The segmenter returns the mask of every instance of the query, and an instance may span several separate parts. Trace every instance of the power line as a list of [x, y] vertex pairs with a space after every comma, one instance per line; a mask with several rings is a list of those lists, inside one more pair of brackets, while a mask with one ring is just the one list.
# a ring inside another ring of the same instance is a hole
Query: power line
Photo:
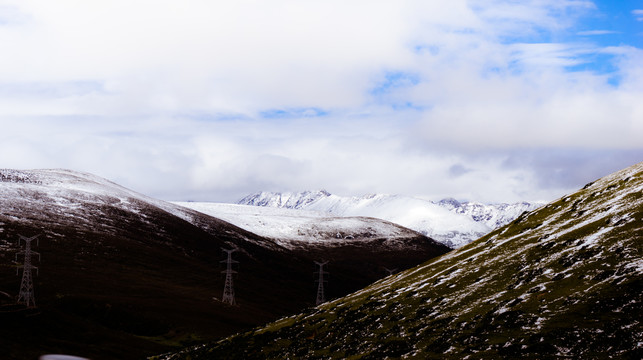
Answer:
[[325, 275], [329, 274], [323, 270], [323, 266], [329, 263], [328, 262], [328, 261], [323, 262], [319, 262], [315, 261], [315, 262], [319, 267], [319, 271], [315, 273], [319, 274], [318, 275], [318, 279], [316, 281], [318, 284], [316, 303], [316, 305], [318, 305], [326, 301], [325, 297], [324, 288], [324, 283], [328, 281], [324, 279], [324, 275]]
[[393, 274], [397, 271], [397, 268], [391, 269], [389, 269], [385, 267], [384, 268], [388, 273], [389, 276]]
[[16, 262], [19, 255], [24, 255], [24, 265], [17, 268], [17, 276], [19, 273], [19, 269], [23, 268], [23, 274], [19, 294], [17, 299], [17, 303], [26, 305], [28, 307], [34, 307], [36, 306], [33, 286], [32, 269], [36, 270], [38, 275], [38, 268], [32, 265], [31, 259], [32, 255], [38, 255], [38, 259], [40, 262], [40, 253], [31, 250], [31, 245], [32, 241], [37, 239], [40, 235], [37, 235], [30, 238], [20, 235], [19, 234], [18, 246], [20, 246], [20, 240], [23, 240], [25, 244], [25, 250], [21, 251], [16, 254]]
[[222, 302], [227, 303], [230, 305], [236, 305], [235, 296], [233, 285], [233, 274], [238, 273], [232, 269], [232, 263], [238, 263], [238, 261], [232, 260], [231, 256], [235, 249], [228, 250], [226, 249], [221, 249], [227, 253], [227, 259], [220, 262], [226, 262], [227, 266], [226, 270], [221, 272], [226, 274], [226, 277], [222, 299]]

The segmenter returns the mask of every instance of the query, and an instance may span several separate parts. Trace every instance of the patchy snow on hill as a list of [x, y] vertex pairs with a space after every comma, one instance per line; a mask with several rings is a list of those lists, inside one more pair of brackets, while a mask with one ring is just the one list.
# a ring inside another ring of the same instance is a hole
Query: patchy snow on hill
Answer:
[[[44, 215], [35, 213], [25, 214], [21, 213], [21, 209], [25, 203], [38, 204], [44, 208], [50, 208], [57, 213], [66, 214], [57, 221], [94, 223], [96, 216], [100, 217], [101, 206], [107, 204], [137, 214], [142, 206], [154, 206], [189, 222], [193, 221], [189, 210], [167, 202], [148, 197], [92, 174], [60, 169], [34, 170], [22, 170], [0, 169], [0, 197], [3, 207], [1, 213], [18, 220], [28, 221], [32, 218], [37, 218]], [[89, 203], [93, 206], [92, 212], [86, 208]]]
[[[61, 169], [43, 170], [20, 170], [0, 169], [0, 200], [3, 204], [0, 214], [17, 221], [28, 222], [34, 219], [44, 220], [48, 213], [61, 214], [58, 218], [52, 220], [74, 227], [81, 224], [100, 227], [110, 232], [120, 225], [100, 220], [109, 218], [109, 212], [116, 208], [139, 216], [147, 221], [144, 209], [157, 208], [197, 226], [201, 226], [198, 213], [209, 215], [266, 238], [271, 238], [274, 242], [261, 241], [258, 245], [267, 246], [274, 243], [289, 248], [302, 248], [313, 245], [330, 245], [349, 242], [376, 240], [389, 248], [403, 246], [404, 241], [422, 236], [416, 232], [384, 220], [361, 217], [340, 217], [327, 213], [266, 207], [205, 203], [172, 203], [148, 197], [91, 174]], [[44, 211], [37, 213], [23, 209], [33, 209], [34, 205]], [[4, 226], [0, 222], [0, 232], [4, 232]]]

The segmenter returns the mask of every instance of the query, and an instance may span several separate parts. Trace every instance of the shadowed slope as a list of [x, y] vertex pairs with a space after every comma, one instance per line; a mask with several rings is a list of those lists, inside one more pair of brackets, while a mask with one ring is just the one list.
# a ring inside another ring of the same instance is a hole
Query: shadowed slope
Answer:
[[[449, 250], [435, 245], [430, 239], [408, 230], [396, 240], [409, 243], [409, 247], [382, 250], [372, 246], [378, 239], [367, 242], [355, 242], [342, 253], [342, 246], [289, 250], [272, 240], [263, 238], [220, 220], [188, 209], [144, 196], [92, 175], [62, 170], [17, 171], [0, 169], [0, 291], [9, 295], [0, 294], [0, 319], [3, 328], [0, 338], [0, 351], [3, 359], [35, 358], [44, 353], [66, 353], [98, 359], [139, 359], [145, 356], [198, 342], [213, 340], [301, 310], [315, 302], [314, 260], [322, 256], [332, 261], [329, 297], [343, 296], [383, 276], [377, 262], [388, 256], [407, 268]], [[31, 236], [41, 234], [38, 245], [33, 248], [42, 255], [38, 277], [34, 272], [34, 284], [37, 309], [27, 309], [13, 305], [20, 283], [14, 260], [19, 235]], [[239, 262], [235, 288], [239, 307], [230, 307], [212, 298], [221, 296], [224, 280], [221, 273], [222, 247], [238, 249], [232, 257]], [[355, 266], [348, 268], [342, 264], [348, 257]], [[416, 245], [417, 252], [409, 252]]]
[[366, 359], [395, 358], [533, 358], [567, 357], [578, 358], [642, 358], [643, 352], [643, 241], [643, 162], [592, 183], [579, 191], [523, 216], [473, 243], [422, 265], [378, 282], [363, 290], [293, 317], [286, 318], [251, 332], [240, 334], [214, 344], [196, 347], [163, 359], [208, 359], [224, 356], [229, 359], [338, 358]]

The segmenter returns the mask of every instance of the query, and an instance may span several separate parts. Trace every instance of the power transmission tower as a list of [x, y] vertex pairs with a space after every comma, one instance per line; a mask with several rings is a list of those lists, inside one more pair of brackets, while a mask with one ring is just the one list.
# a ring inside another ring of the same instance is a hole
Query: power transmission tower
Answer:
[[32, 265], [31, 259], [32, 255], [38, 255], [39, 260], [40, 262], [40, 254], [31, 250], [31, 242], [39, 237], [39, 235], [29, 238], [19, 235], [18, 245], [20, 245], [20, 240], [25, 241], [25, 250], [21, 251], [16, 254], [16, 262], [18, 259], [18, 255], [24, 255], [24, 265], [17, 268], [17, 276], [19, 273], [19, 268], [23, 268], [23, 274], [19, 294], [17, 300], [17, 304], [24, 304], [28, 307], [36, 307], [33, 286], [32, 269], [36, 269], [38, 273], [38, 268]]
[[329, 263], [328, 262], [328, 261], [323, 262], [319, 262], [315, 261], [315, 262], [319, 267], [319, 271], [315, 273], [319, 274], [318, 275], [318, 279], [316, 281], [318, 284], [316, 303], [316, 305], [318, 305], [326, 301], [325, 299], [324, 288], [324, 283], [327, 282], [324, 278], [325, 273], [327, 276], [328, 272], [323, 271], [323, 266]]
[[397, 268], [391, 269], [389, 269], [385, 267], [384, 268], [388, 273], [389, 276], [393, 274], [397, 271]]
[[223, 296], [221, 301], [230, 305], [236, 305], [235, 296], [233, 286], [233, 274], [238, 273], [232, 269], [232, 263], [238, 263], [238, 261], [232, 260], [231, 256], [235, 249], [230, 250], [222, 249], [223, 251], [227, 253], [227, 259], [220, 262], [226, 262], [227, 266], [226, 270], [221, 272], [226, 274], [226, 278], [225, 282]]

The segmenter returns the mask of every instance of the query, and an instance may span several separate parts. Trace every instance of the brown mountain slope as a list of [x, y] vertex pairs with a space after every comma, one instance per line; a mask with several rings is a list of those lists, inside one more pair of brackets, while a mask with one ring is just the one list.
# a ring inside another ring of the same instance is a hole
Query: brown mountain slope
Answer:
[[[44, 353], [66, 353], [98, 359], [135, 359], [191, 343], [215, 339], [298, 311], [313, 304], [315, 292], [313, 259], [330, 259], [331, 282], [328, 286], [329, 297], [337, 297], [358, 289], [382, 276], [381, 265], [406, 268], [449, 250], [409, 230], [402, 238], [410, 247], [394, 249], [375, 246], [380, 239], [373, 239], [335, 246], [291, 250], [213, 217], [140, 195], [92, 175], [60, 170], [26, 171], [0, 170], [0, 292], [0, 316], [0, 353], [7, 359], [35, 358]], [[14, 305], [22, 276], [16, 276], [15, 254], [21, 249], [17, 246], [18, 235], [33, 236], [39, 234], [39, 244], [32, 249], [41, 254], [41, 261], [33, 261], [39, 269], [38, 277], [34, 272], [34, 286], [37, 309], [28, 309]], [[231, 307], [213, 299], [221, 296], [224, 280], [219, 261], [223, 259], [221, 248], [236, 248], [233, 258], [239, 262], [235, 285], [238, 307]]]

